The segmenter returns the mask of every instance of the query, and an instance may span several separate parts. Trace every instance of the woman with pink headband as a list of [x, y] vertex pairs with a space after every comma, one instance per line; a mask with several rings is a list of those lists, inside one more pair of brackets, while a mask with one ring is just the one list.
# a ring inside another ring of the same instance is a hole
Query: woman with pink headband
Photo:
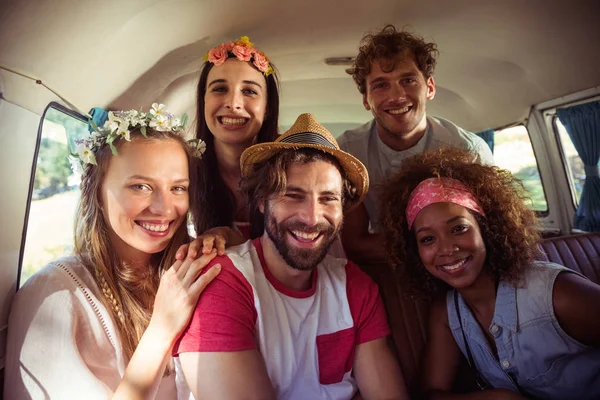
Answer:
[[[464, 150], [443, 149], [436, 152], [419, 155], [405, 161], [400, 172], [390, 180], [384, 192], [382, 221], [388, 254], [406, 289], [413, 293], [433, 297], [422, 376], [424, 397], [434, 399], [513, 399], [532, 398], [555, 399], [600, 399], [600, 287], [578, 273], [553, 263], [536, 261], [539, 250], [535, 214], [527, 206], [529, 200], [522, 183], [506, 170], [472, 163], [473, 156]], [[466, 358], [482, 390], [465, 396], [451, 393], [462, 357]]]

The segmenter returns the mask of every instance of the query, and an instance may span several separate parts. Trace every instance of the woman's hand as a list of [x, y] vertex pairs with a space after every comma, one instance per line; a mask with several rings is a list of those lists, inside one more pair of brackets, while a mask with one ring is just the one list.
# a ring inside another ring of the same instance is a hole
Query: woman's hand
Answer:
[[215, 227], [205, 232], [189, 244], [183, 245], [179, 248], [176, 254], [176, 260], [182, 260], [185, 258], [196, 258], [200, 254], [210, 254], [212, 249], [216, 249], [218, 255], [223, 255], [226, 247], [235, 246], [243, 243], [247, 240], [243, 236], [229, 227]]
[[219, 264], [212, 266], [205, 274], [201, 275], [203, 269], [213, 260], [217, 253], [216, 249], [195, 260], [191, 258], [176, 261], [171, 268], [166, 271], [161, 278], [155, 299], [151, 320], [126, 368], [125, 373], [111, 399], [154, 399], [161, 381], [165, 368], [171, 356], [171, 350], [176, 340], [188, 324], [200, 295], [205, 288], [219, 273], [221, 268]]
[[212, 249], [208, 254], [204, 254], [196, 260], [188, 257], [183, 260], [177, 260], [170, 269], [165, 272], [161, 278], [154, 304], [154, 308], [148, 329], [157, 333], [172, 345], [187, 325], [195, 308], [200, 295], [205, 288], [220, 272], [221, 266], [217, 264], [210, 268], [205, 274], [201, 275], [203, 268], [209, 264], [217, 254], [217, 249]]

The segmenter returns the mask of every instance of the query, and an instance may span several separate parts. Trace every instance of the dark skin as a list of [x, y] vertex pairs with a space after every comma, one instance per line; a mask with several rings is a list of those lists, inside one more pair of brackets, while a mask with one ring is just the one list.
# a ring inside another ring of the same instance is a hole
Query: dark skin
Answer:
[[342, 244], [349, 259], [360, 265], [372, 263], [383, 263], [387, 261], [383, 245], [383, 237], [379, 234], [373, 234], [369, 232], [369, 217], [364, 204], [361, 204], [345, 216], [344, 221], [344, 226], [341, 233]]
[[600, 307], [600, 286], [578, 275], [569, 273], [561, 273], [556, 279], [553, 290], [553, 305], [555, 314], [561, 327], [568, 335], [582, 343], [589, 346], [600, 347]]
[[[422, 386], [427, 399], [523, 399], [521, 395], [502, 389], [495, 389], [467, 394], [450, 394], [462, 356], [449, 327], [445, 297], [434, 300], [429, 321], [429, 331], [425, 356]], [[553, 290], [553, 306], [556, 317], [562, 329], [570, 336], [581, 343], [592, 346], [600, 346], [600, 287], [586, 279], [575, 274], [562, 272], [557, 278]], [[493, 315], [495, 303], [495, 286], [491, 286], [483, 280], [475, 285], [463, 297], [473, 312], [491, 344], [493, 340], [488, 331]], [[486, 296], [485, 291], [472, 293], [479, 286], [488, 286], [487, 291], [490, 295]]]
[[[485, 336], [493, 354], [498, 359], [494, 338], [489, 331], [495, 312], [498, 283], [491, 273], [491, 268], [487, 263], [487, 251], [478, 222], [472, 213], [462, 206], [449, 202], [437, 202], [426, 206], [417, 214], [412, 226], [420, 258], [424, 268], [434, 277], [443, 281], [457, 290], [471, 311]], [[488, 390], [471, 394], [467, 397], [450, 393], [463, 356], [453, 336], [448, 324], [447, 304], [444, 296], [433, 303], [430, 318], [422, 386], [426, 397], [434, 399], [476, 398], [523, 398], [517, 394], [504, 390]], [[562, 329], [574, 339], [587, 345], [600, 346], [600, 322], [597, 317], [600, 313], [600, 287], [575, 274], [563, 272], [558, 274], [553, 289], [553, 301], [554, 313]]]

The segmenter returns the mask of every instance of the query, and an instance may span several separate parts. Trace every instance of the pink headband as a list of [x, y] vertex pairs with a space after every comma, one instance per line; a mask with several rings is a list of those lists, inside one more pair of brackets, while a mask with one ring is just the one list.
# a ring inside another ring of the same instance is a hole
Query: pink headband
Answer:
[[476, 199], [466, 186], [456, 179], [448, 178], [429, 178], [419, 183], [412, 192], [409, 198], [406, 210], [406, 217], [409, 229], [412, 229], [412, 225], [419, 212], [427, 206], [434, 203], [447, 202], [456, 204], [472, 210], [485, 217], [485, 215], [480, 205]]

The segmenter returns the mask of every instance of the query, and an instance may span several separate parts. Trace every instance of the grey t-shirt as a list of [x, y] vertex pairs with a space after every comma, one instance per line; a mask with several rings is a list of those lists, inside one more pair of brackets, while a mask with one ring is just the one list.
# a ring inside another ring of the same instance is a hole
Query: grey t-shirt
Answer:
[[427, 117], [427, 129], [424, 135], [416, 145], [408, 149], [400, 151], [395, 151], [383, 143], [376, 132], [375, 121], [373, 120], [353, 130], [345, 131], [337, 140], [341, 149], [357, 157], [367, 168], [370, 181], [370, 189], [364, 201], [371, 224], [371, 231], [379, 232], [379, 199], [381, 191], [381, 186], [392, 173], [399, 168], [403, 160], [410, 157], [424, 152], [438, 149], [445, 146], [451, 146], [468, 149], [478, 155], [474, 161], [486, 164], [494, 164], [493, 156], [489, 147], [485, 141], [476, 135], [459, 127], [451, 122], [441, 118]]

